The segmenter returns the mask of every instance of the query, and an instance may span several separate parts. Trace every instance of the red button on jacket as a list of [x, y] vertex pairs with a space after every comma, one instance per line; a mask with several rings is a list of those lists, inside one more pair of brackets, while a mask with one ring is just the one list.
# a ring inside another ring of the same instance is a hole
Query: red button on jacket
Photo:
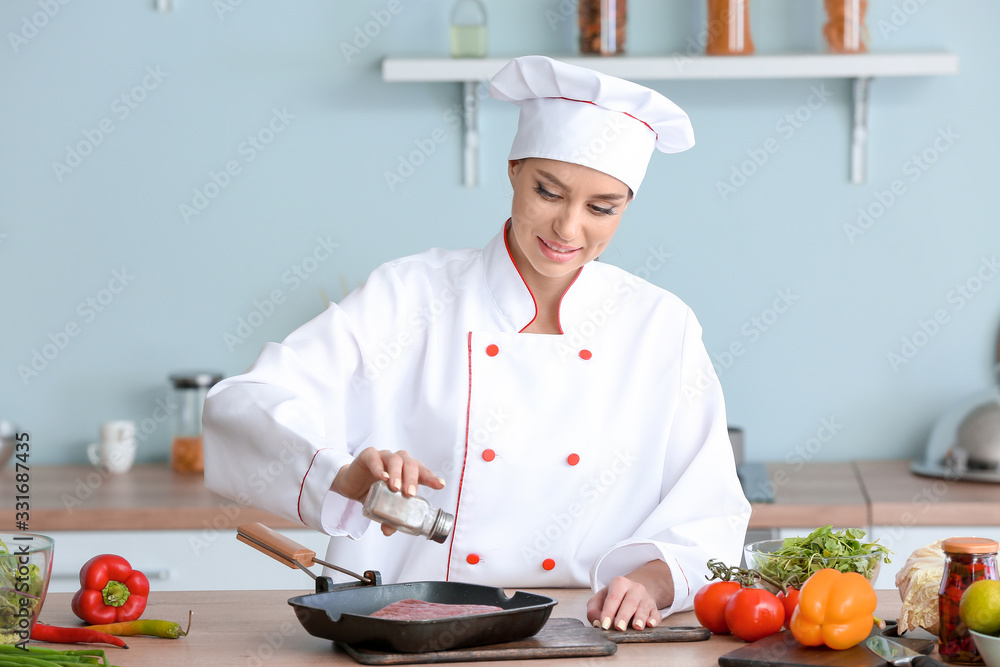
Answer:
[[542, 566], [546, 571], [554, 569], [555, 565], [555, 560], [548, 558], [543, 561]]
[[494, 344], [487, 345], [486, 351], [487, 355], [493, 357], [497, 356], [499, 352], [498, 346]]
[[572, 453], [567, 457], [567, 461], [569, 465], [573, 466], [577, 465], [580, 461], [580, 457], [577, 453]]
[[591, 351], [584, 349], [579, 352], [579, 357], [584, 360], [589, 360], [593, 357]]
[[480, 557], [476, 554], [469, 554], [466, 559], [468, 564], [473, 565], [477, 565], [480, 561]]
[[490, 449], [485, 449], [482, 454], [482, 457], [485, 461], [490, 462], [494, 460], [496, 455], [494, 450]]

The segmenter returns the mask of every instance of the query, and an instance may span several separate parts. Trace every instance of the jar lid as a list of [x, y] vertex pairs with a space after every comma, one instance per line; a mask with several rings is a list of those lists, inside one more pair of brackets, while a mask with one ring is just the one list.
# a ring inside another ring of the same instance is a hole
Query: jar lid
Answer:
[[997, 553], [1000, 546], [997, 541], [985, 538], [967, 537], [958, 537], [944, 540], [942, 544], [942, 548], [945, 552], [971, 554], [980, 554]]
[[206, 371], [195, 371], [193, 372], [187, 372], [171, 374], [169, 378], [175, 388], [191, 388], [210, 387], [219, 382], [223, 377], [221, 373]]

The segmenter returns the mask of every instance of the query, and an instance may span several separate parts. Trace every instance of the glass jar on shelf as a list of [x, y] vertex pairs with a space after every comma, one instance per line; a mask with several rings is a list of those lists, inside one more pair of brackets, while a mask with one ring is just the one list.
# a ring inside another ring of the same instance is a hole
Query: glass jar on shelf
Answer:
[[706, 55], [749, 55], [755, 52], [750, 27], [750, 20], [749, 0], [708, 0]]
[[175, 410], [173, 422], [173, 437], [171, 449], [171, 466], [175, 472], [189, 474], [204, 473], [202, 430], [202, 417], [205, 398], [210, 388], [222, 379], [222, 374], [210, 372], [186, 372], [173, 374], [169, 378], [172, 384], [172, 402]]
[[973, 582], [985, 579], [998, 580], [998, 573], [996, 557], [1000, 544], [992, 539], [969, 537], [944, 539], [942, 546], [945, 556], [944, 571], [939, 591], [939, 639], [938, 648], [941, 658], [950, 663], [969, 664], [982, 664], [982, 660], [967, 627], [960, 617], [960, 604], [963, 593]]
[[485, 57], [487, 53], [487, 21], [486, 10], [481, 0], [456, 0], [452, 8], [450, 18], [450, 31], [451, 53], [452, 57], [461, 58]]
[[868, 34], [865, 20], [868, 4], [867, 0], [824, 0], [827, 20], [822, 29], [827, 46], [827, 51], [833, 53], [859, 53], [868, 51]]
[[616, 55], [623, 54], [625, 50], [627, 19], [627, 0], [579, 0], [578, 11], [580, 38], [580, 53], [591, 55]]

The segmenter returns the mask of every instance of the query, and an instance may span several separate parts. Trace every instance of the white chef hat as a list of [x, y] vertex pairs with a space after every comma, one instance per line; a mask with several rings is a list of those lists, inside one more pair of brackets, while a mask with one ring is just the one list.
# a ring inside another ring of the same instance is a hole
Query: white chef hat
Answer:
[[538, 157], [580, 164], [608, 174], [622, 181], [636, 194], [641, 183], [654, 148], [667, 153], [681, 152], [694, 146], [693, 128], [686, 113], [663, 95], [639, 84], [541, 56], [524, 56], [511, 60], [490, 81], [490, 95], [496, 99], [512, 102], [520, 107], [519, 121], [509, 158], [513, 160], [530, 157]]

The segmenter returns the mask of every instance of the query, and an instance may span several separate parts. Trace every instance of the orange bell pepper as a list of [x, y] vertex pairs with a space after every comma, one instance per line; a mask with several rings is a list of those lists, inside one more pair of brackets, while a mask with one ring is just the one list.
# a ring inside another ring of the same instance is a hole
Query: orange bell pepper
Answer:
[[831, 568], [816, 571], [801, 588], [798, 604], [791, 619], [790, 630], [796, 640], [807, 647], [825, 645], [833, 649], [841, 650], [853, 647], [868, 637], [872, 629], [877, 599], [872, 586], [863, 575], [855, 572], [843, 573]]

